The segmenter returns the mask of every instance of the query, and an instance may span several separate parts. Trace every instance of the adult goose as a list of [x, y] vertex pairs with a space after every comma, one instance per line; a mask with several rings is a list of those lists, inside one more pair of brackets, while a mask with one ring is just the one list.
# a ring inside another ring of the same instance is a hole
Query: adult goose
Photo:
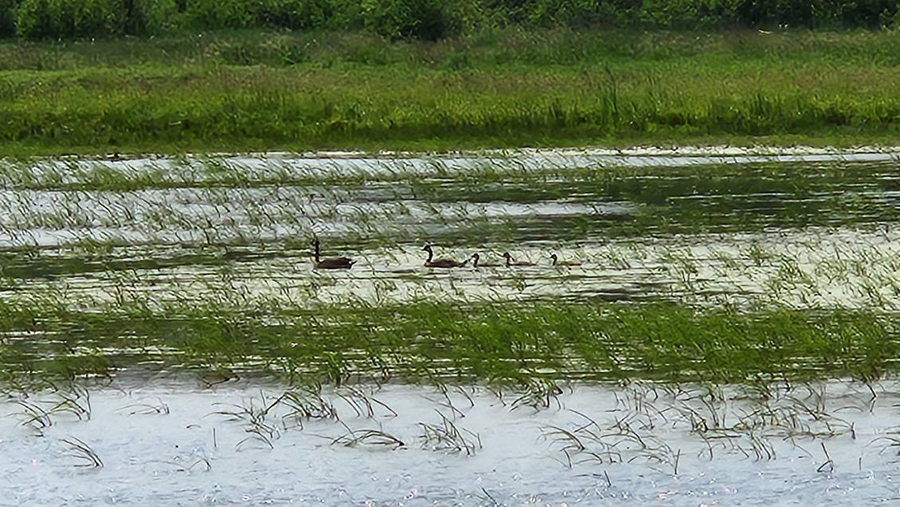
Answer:
[[565, 267], [580, 266], [582, 262], [574, 261], [559, 261], [557, 254], [551, 254], [550, 257], [552, 262], [552, 266]]
[[506, 251], [502, 256], [506, 259], [505, 266], [508, 267], [522, 267], [533, 266], [536, 264], [532, 263], [523, 261], [517, 262], [513, 262], [511, 255]]
[[432, 247], [426, 244], [422, 250], [428, 252], [428, 257], [424, 264], [425, 267], [434, 268], [457, 268], [465, 266], [467, 264], [468, 260], [461, 262], [461, 263], [451, 259], [440, 259], [434, 260]]
[[320, 259], [320, 244], [318, 238], [313, 239], [314, 253], [314, 269], [350, 269], [357, 261], [351, 259], [346, 257], [339, 257]]
[[471, 259], [473, 260], [473, 265], [471, 266], [475, 268], [486, 267], [497, 267], [500, 265], [491, 263], [481, 264], [479, 263], [480, 257], [481, 256], [477, 253], [476, 253], [472, 255]]

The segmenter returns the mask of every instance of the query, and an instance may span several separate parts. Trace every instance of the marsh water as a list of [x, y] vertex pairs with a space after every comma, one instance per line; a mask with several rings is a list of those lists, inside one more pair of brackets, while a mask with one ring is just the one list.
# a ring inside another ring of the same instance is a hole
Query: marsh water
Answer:
[[[259, 381], [239, 381], [208, 388], [186, 380], [124, 378], [107, 386], [35, 393], [23, 400], [0, 401], [0, 453], [0, 505], [376, 505], [381, 506], [470, 505], [870, 505], [898, 500], [897, 468], [900, 437], [896, 404], [900, 386], [890, 382], [866, 386], [848, 381], [764, 387], [632, 384], [626, 387], [591, 385], [565, 386], [548, 396], [467, 386], [443, 388], [396, 385], [326, 388], [315, 393]], [[49, 425], [33, 417], [33, 406], [47, 410]], [[64, 399], [85, 411], [58, 409]], [[284, 392], [297, 393], [302, 401], [284, 398]], [[103, 464], [93, 467], [91, 453]]]
[[[351, 302], [369, 305], [418, 302], [614, 301], [623, 304], [668, 301], [700, 307], [782, 306], [814, 310], [840, 308], [894, 311], [900, 300], [900, 166], [897, 153], [794, 152], [763, 154], [724, 150], [719, 153], [536, 151], [430, 156], [290, 155], [6, 163], [0, 175], [0, 303], [52, 305], [56, 328], [66, 330], [66, 311], [103, 313], [126, 303], [156, 310], [170, 303], [222, 301], [231, 295], [304, 307]], [[868, 386], [844, 378], [798, 385], [765, 381], [746, 386], [557, 383], [543, 392], [504, 391], [479, 385], [433, 387], [399, 383], [301, 389], [264, 380], [201, 381], [179, 369], [139, 378], [164, 350], [151, 343], [128, 355], [75, 329], [66, 340], [31, 330], [0, 335], [0, 362], [32, 365], [71, 353], [132, 358], [99, 380], [6, 390], [0, 411], [0, 505], [66, 504], [583, 505], [660, 503], [681, 505], [820, 504], [864, 505], [900, 499], [896, 478], [899, 429], [896, 425], [898, 387], [890, 378]], [[349, 255], [358, 261], [349, 272], [313, 270], [310, 242], [319, 237], [324, 256]], [[441, 256], [462, 261], [479, 252], [482, 266], [440, 271], [423, 266], [426, 242]], [[504, 267], [502, 253], [532, 266]], [[550, 254], [574, 265], [552, 266]]]
[[[64, 289], [68, 295], [110, 300], [124, 291], [162, 301], [206, 294], [228, 287], [267, 297], [318, 302], [357, 298], [376, 303], [424, 298], [601, 298], [611, 300], [675, 299], [717, 303], [776, 299], [782, 303], [805, 306], [897, 305], [897, 217], [900, 210], [900, 174], [895, 153], [670, 156], [551, 151], [420, 158], [334, 156], [47, 162], [6, 168], [1, 193], [0, 240], [3, 291]], [[315, 236], [322, 241], [323, 256], [348, 255], [359, 261], [350, 272], [317, 272], [312, 269], [310, 241]], [[437, 255], [462, 261], [479, 252], [483, 267], [444, 271], [423, 268], [425, 243], [433, 244]], [[505, 269], [502, 253], [535, 266]], [[574, 267], [553, 267], [549, 256], [554, 253]]]

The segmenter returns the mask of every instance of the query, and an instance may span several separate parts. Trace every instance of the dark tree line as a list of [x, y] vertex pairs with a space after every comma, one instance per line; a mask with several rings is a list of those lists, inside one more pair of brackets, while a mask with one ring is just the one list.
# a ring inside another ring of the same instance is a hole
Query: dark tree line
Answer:
[[170, 32], [213, 29], [246, 28], [367, 30], [389, 38], [408, 38], [435, 40], [485, 28], [513, 25], [527, 27], [621, 27], [691, 29], [706, 29], [739, 26], [757, 28], [785, 27], [819, 29], [869, 28], [892, 27], [897, 23], [900, 0], [0, 0], [0, 36], [34, 39], [110, 38], [125, 35], [145, 36]]

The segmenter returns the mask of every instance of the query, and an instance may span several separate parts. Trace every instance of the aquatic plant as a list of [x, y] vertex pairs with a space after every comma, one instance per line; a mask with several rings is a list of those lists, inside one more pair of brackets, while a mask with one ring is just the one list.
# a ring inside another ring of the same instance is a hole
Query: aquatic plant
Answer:
[[68, 446], [67, 455], [84, 463], [74, 466], [81, 467], [98, 468], [103, 467], [103, 462], [92, 448], [87, 444], [76, 437], [71, 436], [59, 440]]

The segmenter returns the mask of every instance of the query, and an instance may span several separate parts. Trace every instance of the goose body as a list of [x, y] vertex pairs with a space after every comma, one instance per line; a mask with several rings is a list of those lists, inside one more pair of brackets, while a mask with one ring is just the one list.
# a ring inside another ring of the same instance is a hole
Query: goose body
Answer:
[[480, 256], [478, 253], [474, 253], [471, 258], [473, 261], [473, 265], [471, 266], [475, 268], [486, 267], [499, 267], [499, 265], [497, 264], [493, 264], [489, 263], [485, 264], [479, 264]]
[[533, 266], [536, 264], [522, 261], [518, 262], [514, 262], [511, 256], [507, 251], [502, 255], [506, 260], [505, 267], [524, 267]]
[[425, 267], [434, 268], [459, 268], [464, 266], [467, 264], [468, 260], [461, 262], [450, 259], [433, 259], [433, 251], [430, 245], [424, 245], [423, 251], [428, 251], [428, 257], [424, 264]]
[[552, 266], [565, 267], [580, 266], [582, 262], [574, 261], [559, 261], [556, 254], [551, 254], [550, 257], [552, 261]]
[[357, 261], [351, 259], [346, 257], [337, 257], [320, 259], [320, 254], [319, 241], [317, 238], [313, 241], [314, 251], [314, 269], [350, 269]]

